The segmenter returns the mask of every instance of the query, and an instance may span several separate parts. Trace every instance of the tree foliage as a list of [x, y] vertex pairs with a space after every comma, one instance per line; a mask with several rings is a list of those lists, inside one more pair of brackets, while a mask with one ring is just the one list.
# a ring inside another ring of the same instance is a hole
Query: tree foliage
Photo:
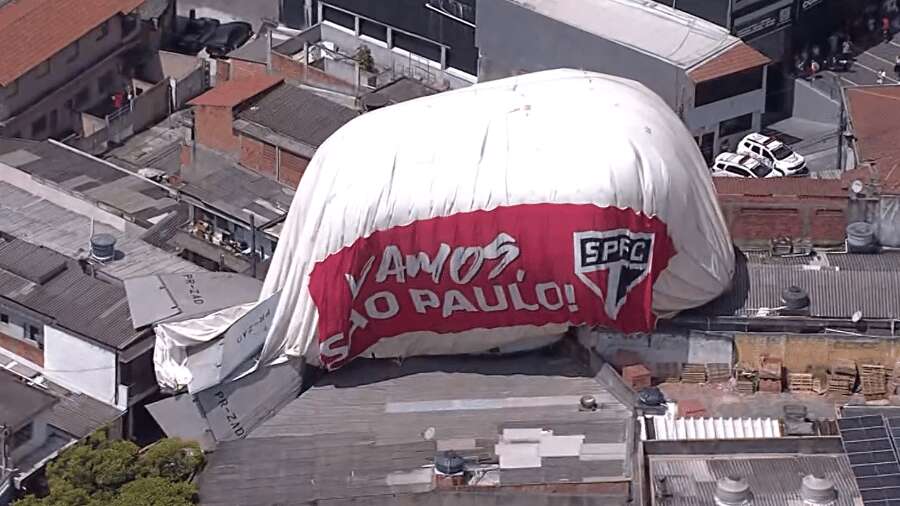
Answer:
[[187, 506], [191, 505], [196, 494], [196, 486], [187, 482], [204, 464], [204, 456], [198, 444], [177, 439], [163, 439], [142, 453], [136, 445], [127, 441], [110, 441], [105, 432], [99, 431], [80, 443], [62, 453], [57, 459], [49, 464], [47, 470], [47, 480], [50, 492], [46, 497], [27, 496], [15, 502], [13, 506]]

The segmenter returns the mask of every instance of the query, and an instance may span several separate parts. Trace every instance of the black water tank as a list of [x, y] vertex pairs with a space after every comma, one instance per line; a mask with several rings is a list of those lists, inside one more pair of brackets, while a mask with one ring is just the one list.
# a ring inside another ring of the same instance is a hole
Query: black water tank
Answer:
[[446, 452], [439, 452], [435, 457], [434, 463], [437, 470], [444, 474], [452, 475], [462, 473], [464, 469], [464, 459], [453, 451], [448, 451]]
[[790, 286], [782, 292], [782, 301], [785, 308], [781, 313], [787, 315], [808, 315], [811, 301], [807, 292], [803, 288], [796, 286]]
[[102, 262], [112, 260], [115, 255], [115, 250], [116, 238], [110, 234], [102, 233], [91, 236], [91, 255], [93, 258]]

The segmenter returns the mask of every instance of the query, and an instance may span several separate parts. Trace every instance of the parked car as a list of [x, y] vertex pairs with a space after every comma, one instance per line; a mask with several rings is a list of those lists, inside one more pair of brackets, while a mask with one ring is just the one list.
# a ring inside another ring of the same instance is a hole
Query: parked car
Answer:
[[206, 41], [205, 46], [210, 56], [217, 57], [224, 57], [229, 53], [245, 44], [253, 35], [252, 27], [249, 23], [243, 22], [232, 22], [222, 24], [217, 27], [213, 36]]
[[781, 174], [759, 160], [747, 155], [726, 152], [718, 155], [711, 169], [714, 177], [766, 178], [779, 177]]
[[771, 137], [758, 133], [751, 133], [743, 138], [738, 144], [737, 153], [754, 157], [775, 170], [786, 176], [808, 175], [808, 169], [804, 158], [789, 148], [780, 141]]
[[192, 18], [186, 20], [184, 24], [184, 29], [180, 32], [175, 41], [175, 45], [178, 51], [190, 54], [195, 55], [204, 48], [205, 44], [215, 35], [220, 24], [218, 20], [211, 18]]

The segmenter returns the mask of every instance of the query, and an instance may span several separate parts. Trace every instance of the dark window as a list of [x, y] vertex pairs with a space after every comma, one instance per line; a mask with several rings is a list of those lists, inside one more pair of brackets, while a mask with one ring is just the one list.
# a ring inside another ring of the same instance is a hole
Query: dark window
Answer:
[[35, 75], [38, 77], [42, 77], [48, 74], [50, 70], [50, 65], [49, 61], [44, 61], [38, 65], [35, 69]]
[[58, 110], [52, 110], [49, 115], [49, 125], [50, 133], [53, 134], [55, 133], [58, 126]]
[[728, 136], [743, 132], [752, 129], [753, 115], [752, 113], [722, 121], [719, 126], [719, 133], [720, 137]]
[[726, 169], [727, 172], [738, 175], [742, 177], [748, 177], [751, 175], [750, 174], [747, 170], [740, 167], [734, 166], [728, 166]]
[[74, 105], [73, 109], [85, 106], [90, 99], [90, 89], [86, 87], [80, 90], [77, 94], [74, 99]]
[[42, 116], [31, 124], [31, 135], [34, 137], [39, 137], [45, 132], [47, 125], [46, 117]]
[[26, 443], [31, 440], [33, 433], [33, 423], [29, 422], [28, 424], [17, 431], [13, 434], [10, 443], [11, 449], [14, 449]]
[[387, 27], [384, 25], [363, 19], [360, 20], [360, 33], [362, 34], [383, 42], [387, 42]]
[[763, 70], [763, 66], [758, 68], [746, 70], [696, 84], [695, 92], [695, 107], [701, 106], [762, 88]]
[[98, 85], [98, 93], [103, 94], [112, 89], [114, 85], [114, 76], [112, 71], [108, 71], [99, 78]]
[[40, 343], [42, 342], [40, 330], [37, 326], [32, 325], [28, 325], [28, 338], [33, 341]]
[[355, 17], [347, 13], [327, 6], [323, 6], [323, 19], [343, 27], [353, 30], [355, 30]]
[[98, 34], [96, 40], [101, 40], [106, 37], [109, 33], [109, 27], [108, 20], [102, 23], [98, 28]]
[[437, 62], [441, 62], [441, 48], [440, 46], [420, 38], [411, 36], [400, 32], [393, 32], [393, 45], [416, 55], [422, 56], [432, 61]]
[[0, 314], [0, 323], [8, 324], [9, 322], [9, 316], [6, 314]]

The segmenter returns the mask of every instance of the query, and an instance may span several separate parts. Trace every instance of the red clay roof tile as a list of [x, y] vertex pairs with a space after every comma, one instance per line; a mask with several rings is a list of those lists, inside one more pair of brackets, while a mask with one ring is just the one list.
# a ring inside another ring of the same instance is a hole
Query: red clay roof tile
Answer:
[[878, 86], [850, 87], [846, 88], [847, 108], [861, 163], [871, 165], [848, 172], [842, 178], [847, 185], [855, 179], [861, 179], [867, 182], [872, 179], [878, 179], [882, 186], [882, 191], [895, 192], [900, 191], [900, 142], [898, 142], [898, 131], [900, 131], [900, 86], [894, 85]]
[[716, 56], [700, 64], [688, 72], [689, 77], [696, 83], [703, 82], [734, 73], [768, 64], [771, 60], [745, 43], [740, 42]]
[[243, 78], [230, 80], [218, 85], [200, 96], [190, 101], [188, 105], [203, 106], [234, 107], [268, 90], [281, 83], [283, 79], [279, 77], [262, 74]]
[[118, 13], [128, 13], [140, 6], [145, 0], [14, 0], [0, 8], [0, 85], [8, 85], [29, 71]]

